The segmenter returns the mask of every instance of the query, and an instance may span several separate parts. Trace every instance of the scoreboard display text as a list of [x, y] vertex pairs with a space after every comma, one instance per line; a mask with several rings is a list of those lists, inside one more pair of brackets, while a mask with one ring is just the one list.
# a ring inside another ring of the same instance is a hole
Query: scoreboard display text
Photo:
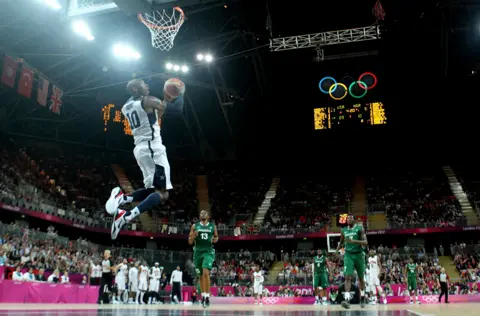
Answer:
[[[347, 218], [349, 214], [347, 213], [341, 213], [336, 215], [336, 221], [337, 227], [343, 227], [347, 226]], [[366, 227], [367, 219], [367, 217], [365, 216], [356, 216], [355, 218], [355, 222], [358, 224], [363, 224], [365, 228]]]
[[[121, 107], [117, 108], [114, 104], [108, 104], [103, 106], [101, 111], [104, 124], [104, 132], [108, 131], [109, 127], [112, 124], [121, 126], [124, 134], [127, 135], [132, 136], [132, 131], [128, 119], [122, 115], [121, 111]], [[161, 124], [161, 120], [159, 118], [159, 124]]]
[[340, 105], [314, 109], [314, 130], [324, 130], [333, 129], [345, 125], [385, 125], [387, 121], [387, 118], [385, 114], [384, 106], [382, 102], [372, 102], [363, 104], [359, 103], [351, 105]]
[[110, 125], [110, 124], [114, 124], [121, 125], [123, 129], [124, 134], [127, 135], [132, 135], [132, 131], [130, 127], [130, 125], [128, 121], [122, 114], [120, 109], [116, 109], [114, 104], [108, 104], [102, 107], [102, 113], [104, 125], [104, 132], [107, 132]]

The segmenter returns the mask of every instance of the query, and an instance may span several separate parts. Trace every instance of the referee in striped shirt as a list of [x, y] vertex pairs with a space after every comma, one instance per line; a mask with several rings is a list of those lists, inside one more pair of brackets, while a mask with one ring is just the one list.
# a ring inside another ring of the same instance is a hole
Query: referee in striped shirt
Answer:
[[439, 297], [439, 303], [441, 303], [442, 296], [445, 295], [445, 303], [449, 304], [448, 297], [448, 280], [449, 278], [445, 271], [445, 268], [441, 267], [441, 272], [439, 276], [439, 283], [438, 281], [441, 291], [441, 293]]

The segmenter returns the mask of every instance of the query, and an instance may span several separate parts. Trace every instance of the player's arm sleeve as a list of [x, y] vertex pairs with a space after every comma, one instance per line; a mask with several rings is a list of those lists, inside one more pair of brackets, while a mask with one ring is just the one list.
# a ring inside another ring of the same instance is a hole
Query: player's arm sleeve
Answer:
[[344, 243], [344, 236], [342, 231], [340, 238], [340, 241], [336, 251], [338, 251], [343, 247]]
[[166, 103], [167, 104], [166, 109], [164, 113], [164, 115], [168, 116], [173, 115], [179, 115], [183, 113], [184, 103], [184, 97], [181, 93], [178, 97], [173, 100]]
[[195, 232], [195, 228], [193, 224], [191, 227], [189, 236], [188, 241], [189, 244], [192, 245], [195, 239], [194, 234]]
[[215, 225], [214, 229], [214, 233], [212, 241], [213, 243], [217, 243], [219, 239], [218, 230], [217, 232], [217, 228]]
[[362, 246], [368, 246], [367, 236], [365, 231], [366, 230], [362, 228], [360, 235], [360, 240], [356, 243]]

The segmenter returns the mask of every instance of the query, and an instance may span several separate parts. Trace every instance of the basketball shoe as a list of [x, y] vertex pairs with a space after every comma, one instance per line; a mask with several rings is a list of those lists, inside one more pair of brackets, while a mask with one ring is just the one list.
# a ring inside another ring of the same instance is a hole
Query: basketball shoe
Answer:
[[123, 201], [124, 193], [122, 192], [120, 187], [115, 187], [111, 192], [110, 198], [108, 200], [105, 205], [105, 208], [108, 214], [113, 215], [117, 212], [119, 206], [123, 204]]
[[111, 236], [112, 240], [115, 240], [120, 232], [122, 227], [127, 223], [127, 221], [126, 217], [127, 211], [117, 208], [117, 210], [115, 213], [114, 218], [111, 229]]

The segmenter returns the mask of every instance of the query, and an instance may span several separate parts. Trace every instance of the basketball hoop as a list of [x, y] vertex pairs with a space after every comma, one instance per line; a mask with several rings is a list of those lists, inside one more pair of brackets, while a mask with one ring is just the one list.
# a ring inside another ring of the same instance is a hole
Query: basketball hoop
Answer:
[[171, 13], [165, 10], [161, 11], [154, 11], [153, 14], [138, 14], [137, 16], [140, 21], [150, 30], [152, 38], [152, 46], [163, 51], [169, 51], [173, 46], [175, 38], [180, 28], [184, 22], [185, 18], [183, 10], [179, 7], [174, 7]]

